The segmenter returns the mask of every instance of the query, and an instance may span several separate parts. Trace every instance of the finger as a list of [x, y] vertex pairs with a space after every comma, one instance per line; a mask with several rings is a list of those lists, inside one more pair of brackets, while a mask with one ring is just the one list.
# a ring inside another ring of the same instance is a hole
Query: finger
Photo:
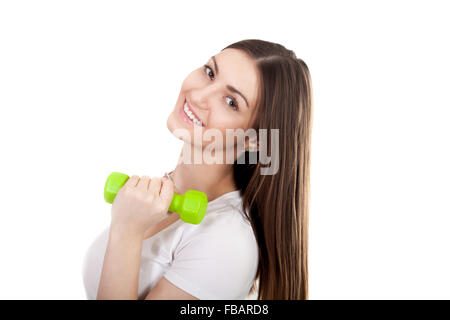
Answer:
[[162, 179], [162, 185], [161, 189], [160, 196], [162, 200], [165, 204], [168, 208], [169, 207], [173, 198], [174, 192], [174, 184], [172, 180], [167, 178], [163, 178], [165, 179]]
[[155, 177], [153, 177], [150, 182], [148, 190], [149, 194], [150, 193], [156, 197], [159, 197], [161, 188], [161, 178]]
[[124, 185], [125, 188], [125, 186], [130, 187], [135, 187], [139, 181], [140, 180], [139, 176], [135, 175], [132, 176], [132, 177], [128, 179]]
[[139, 181], [136, 187], [137, 187], [137, 189], [141, 190], [147, 193], [150, 181], [150, 180], [149, 176], [142, 176]]

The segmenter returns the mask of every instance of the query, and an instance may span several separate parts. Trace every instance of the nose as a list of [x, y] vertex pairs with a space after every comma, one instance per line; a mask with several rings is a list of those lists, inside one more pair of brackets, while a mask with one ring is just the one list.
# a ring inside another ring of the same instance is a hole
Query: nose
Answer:
[[209, 105], [208, 101], [214, 94], [215, 89], [211, 86], [205, 86], [207, 87], [199, 88], [195, 89], [191, 91], [190, 99], [191, 105], [195, 108], [203, 110], [207, 110], [209, 109]]

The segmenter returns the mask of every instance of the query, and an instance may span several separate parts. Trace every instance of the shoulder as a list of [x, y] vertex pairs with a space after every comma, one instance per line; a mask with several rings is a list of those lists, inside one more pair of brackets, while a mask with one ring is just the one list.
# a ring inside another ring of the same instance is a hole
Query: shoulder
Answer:
[[228, 247], [240, 246], [240, 250], [246, 249], [251, 250], [255, 250], [256, 241], [251, 224], [246, 217], [246, 215], [242, 209], [242, 202], [234, 198], [227, 198], [208, 209], [203, 221], [199, 225], [185, 224], [183, 226], [182, 242], [197, 241], [207, 241], [212, 244], [224, 243]]
[[247, 218], [247, 214], [243, 212], [242, 203], [242, 198], [238, 192], [231, 192], [208, 204], [207, 211], [203, 220], [200, 224], [196, 225], [184, 223], [181, 228], [181, 236], [173, 251], [174, 255], [174, 259], [181, 258], [192, 259], [195, 257], [200, 260], [203, 259], [213, 260], [217, 263], [223, 263], [228, 264], [233, 263], [237, 264], [241, 263], [246, 265], [253, 266], [257, 265], [259, 252], [257, 241], [250, 223]]
[[252, 285], [258, 266], [258, 245], [251, 226], [242, 215], [241, 211], [229, 206], [206, 216], [199, 225], [184, 225], [182, 238], [175, 249], [171, 266], [165, 275], [166, 279], [192, 295], [200, 299], [245, 299]]

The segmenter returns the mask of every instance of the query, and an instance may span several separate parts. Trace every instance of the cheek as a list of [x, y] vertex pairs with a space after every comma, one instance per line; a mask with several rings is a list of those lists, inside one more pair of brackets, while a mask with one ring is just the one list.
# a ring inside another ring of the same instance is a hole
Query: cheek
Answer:
[[240, 124], [236, 116], [233, 115], [232, 112], [228, 112], [223, 106], [218, 106], [211, 110], [209, 118], [208, 127], [218, 129], [225, 132], [225, 129], [232, 129], [239, 128]]
[[225, 129], [232, 129], [245, 128], [245, 114], [235, 111], [230, 107], [220, 101], [219, 102], [217, 97], [214, 102], [211, 102], [210, 107], [210, 112], [209, 117], [208, 127], [217, 129], [225, 131]]
[[[237, 136], [240, 136], [245, 133], [245, 128], [244, 124], [239, 121], [237, 121], [235, 117], [226, 116], [224, 116], [215, 118], [214, 121], [211, 121], [207, 129], [214, 129], [220, 132], [221, 138], [222, 136], [223, 146], [228, 148], [234, 146], [237, 142]], [[229, 137], [227, 139], [227, 131], [229, 131]], [[233, 138], [233, 134], [236, 136]]]

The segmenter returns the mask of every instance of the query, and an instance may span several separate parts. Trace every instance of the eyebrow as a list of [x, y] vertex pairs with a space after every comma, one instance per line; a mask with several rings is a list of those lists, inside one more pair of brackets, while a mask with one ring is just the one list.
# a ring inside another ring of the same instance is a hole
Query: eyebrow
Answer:
[[[234, 93], [239, 94], [245, 101], [247, 105], [247, 109], [249, 106], [248, 102], [245, 96], [239, 91], [234, 87], [230, 85], [227, 85], [226, 88]], [[215, 72], [216, 70], [216, 75], [219, 75], [219, 69], [216, 61], [215, 56], [210, 57], [212, 58], [214, 64]]]

